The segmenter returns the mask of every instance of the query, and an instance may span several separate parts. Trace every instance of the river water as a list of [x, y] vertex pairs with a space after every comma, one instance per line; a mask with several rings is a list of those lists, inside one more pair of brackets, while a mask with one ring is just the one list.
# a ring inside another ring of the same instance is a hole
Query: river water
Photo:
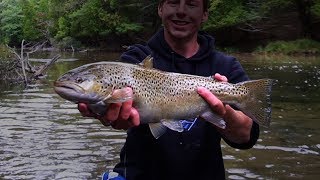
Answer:
[[[17, 86], [10, 87], [0, 84], [0, 179], [99, 179], [102, 173], [111, 169], [118, 162], [120, 150], [125, 140], [126, 135], [124, 131], [115, 130], [102, 126], [98, 120], [81, 117], [75, 105], [59, 97], [54, 92], [52, 88], [53, 81], [63, 73], [70, 69], [86, 63], [103, 60], [115, 60], [120, 55], [116, 53], [79, 53], [77, 54], [63, 54], [61, 59], [50, 70], [46, 79], [39, 81], [24, 88]], [[236, 55], [251, 79], [264, 78], [270, 78], [278, 80], [272, 94], [273, 103], [272, 122], [270, 128], [261, 128], [261, 134], [257, 144], [251, 150], [239, 150], [231, 148], [222, 142], [223, 156], [225, 161], [226, 175], [228, 179], [320, 179], [320, 130], [320, 57], [301, 57]], [[34, 61], [47, 61], [36, 57]], [[47, 53], [48, 57], [53, 56]]]

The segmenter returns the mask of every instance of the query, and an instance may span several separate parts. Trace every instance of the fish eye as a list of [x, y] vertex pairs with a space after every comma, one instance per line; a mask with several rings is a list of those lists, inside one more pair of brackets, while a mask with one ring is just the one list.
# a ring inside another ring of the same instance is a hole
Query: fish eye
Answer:
[[81, 77], [77, 77], [75, 80], [76, 83], [82, 83], [84, 81]]

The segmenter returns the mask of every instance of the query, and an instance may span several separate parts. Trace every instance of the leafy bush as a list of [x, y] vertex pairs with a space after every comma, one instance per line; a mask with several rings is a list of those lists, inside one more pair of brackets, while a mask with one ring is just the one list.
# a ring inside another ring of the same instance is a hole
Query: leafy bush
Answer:
[[71, 49], [71, 47], [76, 48], [80, 48], [81, 46], [81, 42], [80, 42], [69, 36], [62, 38], [57, 44], [58, 48], [61, 49]]

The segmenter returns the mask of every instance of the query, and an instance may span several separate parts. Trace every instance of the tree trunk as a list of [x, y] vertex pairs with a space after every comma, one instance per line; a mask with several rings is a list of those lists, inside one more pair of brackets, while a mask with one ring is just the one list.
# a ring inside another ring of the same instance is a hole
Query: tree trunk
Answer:
[[311, 36], [312, 21], [311, 20], [311, 7], [314, 2], [312, 1], [314, 0], [296, 0], [296, 4], [298, 11], [300, 19], [301, 22], [303, 27], [302, 28], [302, 32], [301, 36], [304, 38], [310, 38]]

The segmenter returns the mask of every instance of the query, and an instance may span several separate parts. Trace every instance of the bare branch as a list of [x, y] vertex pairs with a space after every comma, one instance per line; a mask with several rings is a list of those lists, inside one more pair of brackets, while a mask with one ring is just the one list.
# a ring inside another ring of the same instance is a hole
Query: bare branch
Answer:
[[[13, 79], [21, 81], [19, 82], [24, 82], [25, 85], [28, 85], [29, 81], [36, 79], [37, 79], [42, 75], [46, 73], [46, 72], [52, 64], [60, 58], [60, 55], [57, 55], [44, 65], [35, 67], [32, 64], [29, 60], [30, 54], [35, 52], [39, 50], [45, 45], [47, 41], [46, 42], [38, 43], [31, 47], [28, 47], [29, 44], [25, 43], [25, 40], [22, 40], [21, 45], [20, 53], [15, 50], [15, 49], [10, 47], [6, 45], [9, 51], [15, 56], [14, 61], [12, 61], [12, 64], [8, 65], [6, 71], [11, 71], [12, 75], [5, 73], [2, 78], [9, 79], [11, 75]], [[27, 52], [25, 51], [30, 50]]]
[[21, 53], [20, 57], [21, 57], [20, 61], [21, 61], [22, 70], [25, 82], [25, 85], [27, 85], [28, 81], [26, 74], [24, 62], [24, 58], [23, 54], [24, 48], [24, 44], [25, 40], [22, 40], [21, 47]]
[[251, 26], [248, 24], [247, 23], [247, 27], [237, 27], [237, 29], [248, 32], [262, 32], [263, 30], [264, 29], [259, 29], [255, 27]]
[[34, 73], [35, 71], [33, 67], [30, 63], [29, 58], [29, 53], [27, 53], [26, 65], [31, 72]]
[[37, 43], [28, 49], [31, 49], [31, 51], [25, 53], [30, 54], [31, 54], [38, 51], [39, 50], [48, 42], [46, 41], [44, 41], [41, 45], [40, 42]]
[[38, 77], [42, 75], [46, 72], [44, 71], [47, 71], [49, 67], [61, 57], [62, 56], [58, 54], [58, 55], [55, 56], [41, 68], [37, 71], [35, 72], [33, 76], [35, 79], [40, 78]]

